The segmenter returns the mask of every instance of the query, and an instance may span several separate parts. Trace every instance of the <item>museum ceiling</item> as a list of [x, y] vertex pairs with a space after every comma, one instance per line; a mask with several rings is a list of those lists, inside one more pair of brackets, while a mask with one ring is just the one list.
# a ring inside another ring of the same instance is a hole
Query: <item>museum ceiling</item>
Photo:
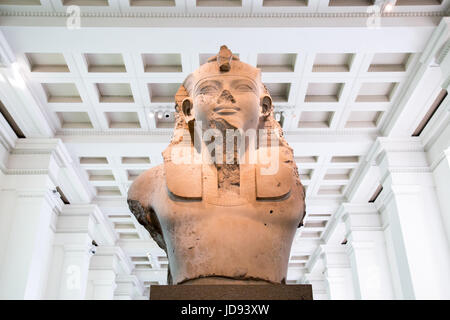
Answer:
[[[448, 8], [450, 0], [399, 0], [390, 8], [388, 2], [375, 2], [382, 15], [373, 14], [371, 0], [258, 0], [254, 1], [174, 0], [70, 0], [0, 0], [0, 20], [2, 49], [7, 44], [15, 57], [16, 82], [1, 81], [0, 88], [2, 102], [26, 137], [58, 137], [65, 143], [91, 194], [118, 234], [118, 243], [129, 256], [135, 267], [134, 273], [148, 286], [152, 282], [164, 282], [168, 260], [128, 210], [126, 199], [128, 187], [141, 172], [162, 162], [161, 153], [169, 142], [174, 124], [174, 95], [187, 75], [216, 53], [220, 45], [225, 44], [243, 61], [261, 68], [263, 81], [273, 97], [276, 115], [294, 152], [301, 179], [307, 190], [307, 214], [303, 227], [298, 230], [292, 250], [288, 280], [295, 281], [307, 270], [309, 259], [321, 243], [324, 230], [340, 205], [354, 195], [357, 180], [364, 168], [365, 157], [378, 136], [401, 136], [402, 119], [394, 117], [397, 108], [421, 69], [421, 56], [429, 40]], [[81, 27], [67, 26], [65, 14], [70, 5], [79, 6]], [[377, 184], [365, 186], [364, 201], [371, 201], [380, 191]]]

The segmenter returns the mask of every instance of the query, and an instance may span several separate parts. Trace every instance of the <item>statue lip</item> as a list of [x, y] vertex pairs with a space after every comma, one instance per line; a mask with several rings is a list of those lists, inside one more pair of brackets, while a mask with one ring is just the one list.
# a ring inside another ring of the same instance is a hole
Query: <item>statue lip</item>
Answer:
[[219, 114], [232, 114], [237, 112], [241, 110], [239, 109], [241, 108], [228, 105], [222, 105], [215, 108], [214, 107], [214, 112], [218, 113]]

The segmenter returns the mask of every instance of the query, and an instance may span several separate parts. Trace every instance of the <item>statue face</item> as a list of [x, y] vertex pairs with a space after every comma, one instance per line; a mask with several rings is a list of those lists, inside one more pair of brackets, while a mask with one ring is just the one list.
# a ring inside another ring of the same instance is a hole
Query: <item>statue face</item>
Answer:
[[193, 115], [197, 121], [201, 121], [204, 129], [213, 128], [234, 128], [246, 130], [251, 129], [257, 129], [259, 118], [261, 114], [260, 99], [260, 89], [256, 82], [246, 77], [242, 77], [237, 75], [224, 75], [209, 77], [200, 81], [194, 89], [193, 96]]

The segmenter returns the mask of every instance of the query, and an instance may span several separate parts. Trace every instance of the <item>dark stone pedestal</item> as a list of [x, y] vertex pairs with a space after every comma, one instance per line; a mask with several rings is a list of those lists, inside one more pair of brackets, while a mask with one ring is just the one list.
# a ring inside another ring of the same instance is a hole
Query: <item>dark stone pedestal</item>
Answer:
[[150, 288], [150, 300], [313, 300], [312, 295], [312, 285], [211, 285], [207, 285], [152, 285]]

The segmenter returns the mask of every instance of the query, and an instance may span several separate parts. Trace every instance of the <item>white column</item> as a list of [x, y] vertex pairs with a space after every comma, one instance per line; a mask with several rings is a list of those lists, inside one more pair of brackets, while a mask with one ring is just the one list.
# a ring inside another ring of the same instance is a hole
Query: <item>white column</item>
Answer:
[[[420, 137], [426, 151], [427, 159], [431, 169], [436, 189], [436, 193], [438, 198], [447, 239], [450, 245], [450, 197], [448, 196], [450, 187], [450, 95], [447, 95], [429, 121], [420, 135]], [[448, 84], [446, 88], [447, 92], [450, 92], [450, 56], [447, 52], [445, 60], [440, 65], [446, 64], [446, 70], [444, 74], [449, 78], [443, 83]], [[447, 46], [450, 48], [450, 41]]]
[[[440, 162], [436, 166], [433, 171], [433, 176], [436, 186], [436, 190], [439, 201], [442, 217], [446, 232], [447, 240], [450, 246], [450, 187], [450, 147], [442, 152], [442, 157]], [[450, 128], [447, 130], [450, 131]], [[450, 140], [450, 137], [447, 138]]]
[[393, 290], [388, 258], [386, 250], [385, 239], [380, 215], [372, 203], [362, 204], [351, 204], [345, 203], [343, 207], [345, 211], [342, 218], [346, 226], [347, 252], [349, 256], [353, 278], [354, 291], [356, 299], [394, 299], [394, 294]]
[[391, 262], [391, 268], [394, 277], [398, 279], [394, 284], [397, 297], [407, 299], [450, 299], [450, 252], [444, 229], [432, 174], [426, 160], [426, 156], [419, 140], [411, 138], [402, 140], [379, 139], [382, 150], [377, 159], [382, 178], [383, 192], [383, 211], [389, 224], [387, 239], [387, 247]]
[[325, 245], [321, 245], [322, 254], [324, 261], [326, 282], [330, 299], [335, 300], [343, 300], [354, 299], [355, 297], [353, 290], [352, 274], [351, 272], [350, 265], [345, 246], [341, 245], [339, 246]]
[[330, 298], [328, 292], [326, 280], [325, 276], [322, 274], [312, 273], [308, 273], [304, 275], [304, 279], [302, 281], [303, 283], [312, 285], [313, 296], [313, 300], [329, 300]]
[[[0, 244], [2, 253], [0, 264], [0, 299], [42, 299], [44, 296], [54, 233], [52, 227], [58, 207], [62, 204], [45, 185], [46, 177], [41, 176], [38, 178], [33, 176], [34, 180], [41, 178], [44, 182], [44, 186], [27, 191], [14, 189], [1, 192], [0, 199], [0, 212], [2, 227], [6, 231], [2, 236], [4, 242]], [[24, 177], [17, 177], [17, 180], [25, 181]]]
[[88, 288], [86, 294], [86, 299], [91, 300], [114, 300], [114, 293], [117, 287], [117, 275], [129, 275], [132, 269], [132, 265], [131, 263], [120, 247], [108, 246], [99, 246], [95, 254], [91, 259], [88, 280]]
[[118, 275], [116, 279], [116, 283], [117, 285], [116, 289], [114, 293], [114, 300], [133, 300], [144, 299], [143, 295], [144, 289], [137, 276], [133, 275]]
[[56, 190], [57, 186], [64, 192], [69, 201], [90, 201], [90, 194], [84, 187], [86, 182], [80, 178], [73, 166], [72, 159], [60, 139], [17, 139], [13, 145], [9, 145], [9, 150], [0, 152], [0, 168], [2, 172], [0, 179], [1, 186], [0, 191], [0, 299], [42, 299], [46, 297], [48, 276], [52, 267], [53, 243], [55, 236], [57, 218], [63, 205], [59, 194]]
[[93, 254], [91, 250], [93, 247], [92, 242], [95, 238], [97, 216], [100, 214], [97, 205], [64, 205], [58, 218], [54, 245], [53, 247], [52, 268], [50, 274], [47, 290], [47, 298], [52, 299], [67, 299], [76, 300], [85, 298], [87, 284], [88, 272], [90, 260]]

